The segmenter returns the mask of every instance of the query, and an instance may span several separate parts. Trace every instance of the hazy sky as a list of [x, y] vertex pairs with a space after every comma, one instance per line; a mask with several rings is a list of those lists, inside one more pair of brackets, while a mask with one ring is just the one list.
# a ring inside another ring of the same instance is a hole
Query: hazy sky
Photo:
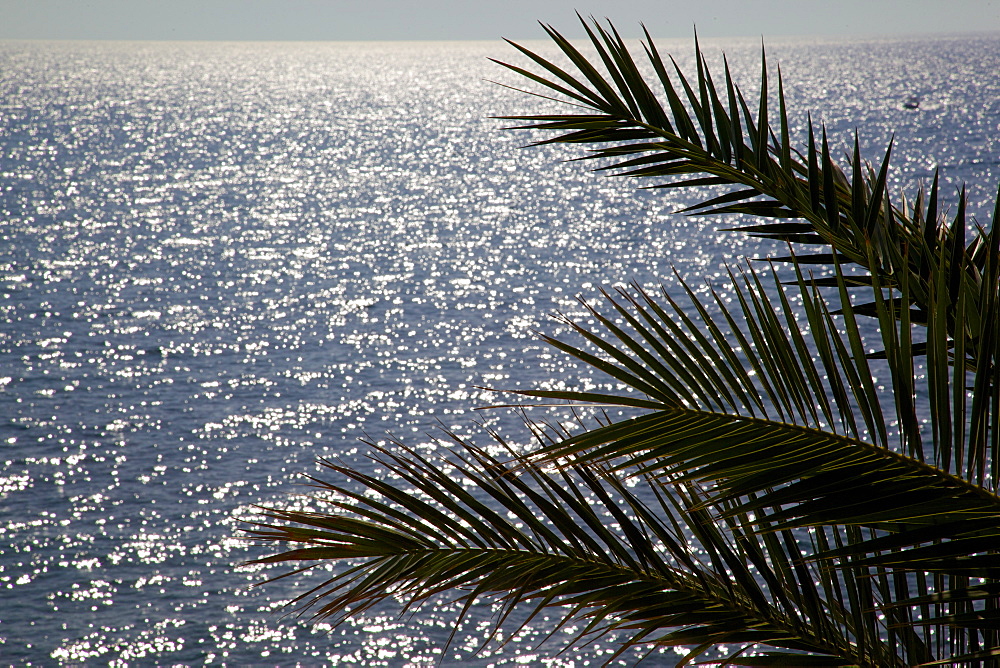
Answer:
[[439, 40], [543, 37], [535, 22], [542, 19], [571, 34], [576, 31], [574, 11], [613, 19], [626, 36], [637, 36], [637, 23], [644, 21], [656, 37], [686, 37], [695, 23], [704, 37], [804, 35], [869, 35], [1000, 31], [1000, 0], [611, 0], [495, 0], [489, 1], [425, 0], [0, 0], [0, 38], [35, 39], [275, 40]]

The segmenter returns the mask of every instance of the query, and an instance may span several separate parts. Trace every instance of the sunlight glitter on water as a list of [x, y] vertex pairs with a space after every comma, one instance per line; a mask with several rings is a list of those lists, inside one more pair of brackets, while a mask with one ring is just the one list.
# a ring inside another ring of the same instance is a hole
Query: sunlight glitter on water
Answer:
[[[671, 280], [671, 264], [692, 278], [724, 276], [724, 262], [768, 249], [714, 228], [731, 226], [671, 215], [691, 200], [591, 175], [556, 148], [516, 150], [527, 138], [503, 132], [489, 116], [537, 109], [535, 103], [482, 81], [500, 75], [484, 58], [508, 53], [501, 44], [417, 45], [56, 44], [0, 43], [4, 78], [0, 100], [0, 212], [0, 399], [9, 419], [0, 426], [0, 591], [4, 592], [0, 631], [4, 658], [14, 663], [354, 663], [358, 665], [585, 665], [612, 644], [552, 658], [534, 648], [548, 632], [543, 619], [502, 651], [493, 645], [474, 657], [489, 628], [489, 609], [474, 614], [442, 660], [455, 606], [432, 606], [402, 623], [383, 609], [336, 628], [281, 616], [281, 606], [316, 582], [305, 576], [251, 589], [275, 570], [238, 565], [260, 554], [238, 539], [235, 517], [252, 517], [254, 504], [299, 504], [302, 473], [317, 473], [317, 457], [360, 458], [364, 433], [380, 441], [389, 431], [424, 451], [436, 448], [428, 434], [440, 423], [460, 434], [476, 432], [471, 409], [499, 399], [481, 388], [612, 386], [539, 345], [530, 330], [559, 331], [550, 313], [585, 314], [575, 296], [594, 297], [597, 287], [635, 280], [647, 286]], [[996, 40], [976, 43], [777, 44], [791, 98], [822, 114], [835, 133], [859, 122], [865, 141], [878, 147], [895, 127], [902, 178], [928, 175], [928, 156], [944, 164], [946, 181], [996, 179]], [[929, 77], [938, 82], [937, 102], [915, 116], [894, 108], [898, 90]], [[729, 50], [732, 61], [754, 70], [756, 45], [742, 43]], [[488, 413], [489, 426], [518, 433], [516, 416]], [[940, 73], [960, 61], [974, 85]], [[974, 210], [981, 212], [991, 193], [974, 192]], [[687, 43], [664, 45], [685, 57]], [[964, 154], [948, 153], [957, 136]]]

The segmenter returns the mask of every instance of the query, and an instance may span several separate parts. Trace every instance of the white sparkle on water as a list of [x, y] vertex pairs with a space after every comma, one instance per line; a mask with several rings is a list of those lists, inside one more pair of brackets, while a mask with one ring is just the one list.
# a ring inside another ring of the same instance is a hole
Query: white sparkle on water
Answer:
[[[431, 433], [439, 424], [463, 434], [475, 431], [472, 409], [500, 396], [478, 388], [609, 387], [607, 381], [540, 346], [531, 330], [559, 331], [550, 313], [586, 314], [575, 298], [630, 279], [649, 286], [671, 281], [673, 265], [697, 287], [704, 276], [720, 283], [725, 263], [769, 249], [714, 228], [733, 224], [672, 215], [692, 200], [688, 194], [637, 190], [561, 161], [574, 153], [556, 148], [518, 149], [525, 141], [488, 116], [527, 112], [541, 105], [483, 80], [505, 76], [485, 59], [511, 53], [497, 44], [129, 44], [0, 42], [0, 402], [5, 420], [0, 425], [0, 653], [9, 663], [437, 665], [586, 665], [615, 650], [611, 641], [549, 659], [534, 649], [549, 629], [543, 617], [500, 651], [494, 644], [475, 654], [490, 625], [489, 609], [474, 613], [443, 658], [455, 606], [430, 606], [404, 621], [378, 610], [336, 628], [281, 616], [284, 604], [316, 581], [305, 576], [251, 589], [273, 570], [239, 565], [260, 553], [237, 538], [235, 518], [251, 516], [255, 503], [300, 505], [301, 473], [315, 473], [317, 457], [360, 458], [359, 436], [393, 433], [419, 449], [434, 450]], [[946, 184], [972, 181], [971, 209], [984, 221], [997, 176], [1000, 42], [995, 38], [773, 44], [769, 56], [781, 64], [792, 109], [812, 111], [844, 143], [856, 126], [865, 146], [880, 147], [896, 132], [896, 188], [941, 165]], [[726, 47], [738, 78], [751, 83], [757, 63], [756, 43], [735, 41]], [[489, 426], [516, 431], [517, 417], [490, 413]], [[910, 93], [924, 100], [916, 114], [899, 108]], [[662, 45], [689, 64], [688, 43]]]

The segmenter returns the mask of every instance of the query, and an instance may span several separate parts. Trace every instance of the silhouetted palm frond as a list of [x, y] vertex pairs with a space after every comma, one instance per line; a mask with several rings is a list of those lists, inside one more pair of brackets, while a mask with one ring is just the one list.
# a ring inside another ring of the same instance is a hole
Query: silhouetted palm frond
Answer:
[[[827, 584], [840, 579], [806, 563], [792, 532], [777, 530], [761, 544], [738, 512], [721, 525], [702, 507], [701, 493], [686, 485], [645, 477], [628, 484], [602, 466], [589, 466], [547, 471], [509, 449], [502, 458], [462, 441], [446, 456], [429, 459], [397, 443], [391, 451], [372, 445], [373, 457], [391, 481], [366, 475], [349, 466], [324, 462], [345, 484], [315, 481], [317, 512], [267, 510], [270, 520], [249, 531], [255, 538], [292, 543], [296, 548], [261, 559], [259, 563], [324, 563], [330, 560], [365, 559], [298, 598], [318, 618], [338, 622], [383, 603], [396, 603], [402, 612], [449, 591], [463, 605], [462, 616], [474, 603], [497, 603], [496, 628], [513, 633], [538, 618], [543, 609], [556, 616], [553, 632], [573, 626], [569, 641], [582, 644], [613, 632], [623, 651], [631, 645], [694, 646], [692, 657], [717, 644], [768, 645], [773, 651], [733, 665], [770, 665], [781, 656], [797, 665], [905, 665], [876, 640], [890, 630], [872, 616], [854, 616], [816, 582], [817, 577]], [[869, 605], [877, 603], [875, 588], [851, 584]], [[912, 647], [919, 659], [931, 656], [919, 642]]]
[[[598, 417], [586, 428], [531, 423], [532, 446], [516, 448], [495, 433], [487, 445], [451, 437], [451, 447], [431, 458], [397, 443], [369, 448], [384, 474], [376, 477], [346, 463], [323, 463], [340, 482], [315, 480], [314, 511], [272, 509], [248, 532], [256, 539], [290, 546], [258, 563], [343, 564], [341, 570], [295, 601], [318, 617], [340, 621], [376, 606], [396, 605], [402, 612], [447, 594], [461, 602], [460, 620], [482, 599], [497, 605], [494, 632], [514, 632], [548, 614], [575, 645], [612, 633], [622, 652], [633, 646], [686, 646], [685, 663], [723, 646], [738, 648], [721, 662], [749, 666], [1000, 666], [1000, 234], [978, 227], [966, 243], [964, 193], [949, 224], [940, 214], [937, 180], [907, 203], [893, 204], [887, 189], [889, 150], [877, 169], [862, 163], [856, 139], [849, 176], [832, 161], [825, 131], [809, 131], [805, 150], [792, 147], [782, 86], [778, 81], [777, 132], [771, 126], [766, 63], [762, 63], [761, 100], [751, 108], [727, 70], [719, 90], [700, 51], [693, 79], [665, 61], [649, 38], [642, 48], [655, 78], [648, 83], [614, 27], [584, 23], [597, 56], [595, 65], [557, 31], [545, 28], [572, 66], [572, 73], [516, 44], [540, 74], [514, 64], [505, 66], [577, 106], [569, 114], [516, 116], [529, 127], [558, 133], [544, 142], [598, 145], [589, 154], [626, 175], [661, 179], [656, 188], [730, 184], [736, 191], [706, 200], [691, 210], [779, 219], [739, 229], [790, 244], [820, 244], [821, 252], [776, 258], [795, 270], [791, 282], [751, 268], [730, 274], [727, 299], [712, 289], [702, 298], [685, 283], [657, 292], [636, 286], [603, 293], [603, 307], [584, 302], [591, 325], [560, 316], [569, 334], [543, 340], [608, 377], [613, 390], [528, 390], [522, 396], [580, 406], [616, 406], [633, 412], [617, 423]], [[867, 274], [847, 275], [846, 264], [861, 265]], [[865, 337], [858, 316], [872, 318]], [[828, 265], [817, 279], [807, 269]]]
[[[997, 284], [984, 280], [988, 264], [996, 262], [996, 245], [977, 227], [970, 242], [966, 241], [966, 195], [962, 190], [949, 223], [940, 204], [937, 174], [930, 188], [894, 203], [886, 185], [892, 146], [886, 149], [881, 164], [874, 167], [863, 161], [855, 135], [849, 177], [832, 157], [825, 129], [816, 133], [810, 119], [806, 147], [793, 146], [780, 73], [776, 114], [770, 102], [767, 63], [762, 54], [759, 102], [750, 105], [725, 64], [723, 83], [718, 86], [695, 39], [696, 74], [691, 80], [671, 57], [663, 57], [648, 34], [642, 46], [645, 63], [637, 62], [613, 26], [582, 21], [600, 63], [592, 65], [578, 48], [550, 26], [542, 26], [572, 66], [566, 68], [510, 41], [539, 71], [495, 60], [571, 105], [567, 113], [500, 117], [525, 124], [516, 127], [556, 133], [536, 144], [562, 143], [594, 146], [583, 159], [602, 161], [601, 171], [656, 181], [652, 189], [729, 185], [735, 189], [685, 209], [698, 214], [747, 214], [775, 221], [736, 228], [754, 236], [828, 248], [779, 259], [805, 264], [856, 263], [877, 277], [883, 287], [896, 289], [899, 275], [910, 276], [907, 298], [911, 322], [923, 325], [931, 308], [931, 273], [945, 276], [950, 296], [949, 311], [963, 294], [968, 309], [976, 310]], [[985, 354], [978, 339], [969, 335], [963, 344], [964, 362], [972, 369]], [[952, 338], [959, 330], [946, 321], [946, 333]], [[642, 65], [655, 72], [652, 81], [642, 75]], [[852, 281], [867, 283], [865, 277], [852, 277]]]

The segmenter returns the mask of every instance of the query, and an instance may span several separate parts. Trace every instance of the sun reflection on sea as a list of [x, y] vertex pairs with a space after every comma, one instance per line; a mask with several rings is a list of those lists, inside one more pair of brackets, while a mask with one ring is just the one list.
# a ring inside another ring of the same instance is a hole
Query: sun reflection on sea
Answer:
[[[553, 651], [573, 630], [564, 628], [548, 641], [549, 619], [539, 618], [503, 647], [487, 640], [493, 618], [489, 605], [478, 608], [445, 652], [456, 604], [441, 600], [399, 620], [391, 608], [374, 610], [337, 627], [286, 614], [285, 604], [318, 582], [307, 574], [252, 588], [279, 570], [242, 564], [261, 553], [238, 537], [237, 518], [253, 518], [257, 505], [306, 505], [302, 474], [315, 474], [320, 456], [362, 462], [362, 436], [385, 443], [391, 434], [430, 454], [441, 426], [463, 436], [477, 431], [476, 419], [498, 430], [521, 435], [517, 415], [471, 409], [505, 400], [496, 390], [575, 385], [603, 391], [612, 385], [542, 346], [532, 330], [560, 331], [551, 313], [587, 316], [576, 296], [593, 299], [597, 288], [634, 280], [651, 288], [673, 280], [673, 266], [703, 292], [702, 278], [723, 278], [727, 260], [771, 252], [768, 246], [717, 230], [718, 222], [673, 215], [691, 201], [681, 192], [641, 191], [562, 162], [570, 154], [550, 147], [518, 151], [525, 138], [502, 132], [490, 116], [537, 109], [538, 104], [483, 81], [498, 75], [485, 58], [503, 53], [501, 44], [57, 44], [0, 42], [5, 75], [0, 103], [0, 399], [7, 419], [0, 425], [0, 654], [11, 664], [170, 664], [430, 666], [596, 665], [616, 650], [611, 640], [557, 656]], [[929, 173], [928, 155], [945, 164], [945, 182], [996, 180], [997, 45], [942, 40], [931, 45], [898, 42], [775, 45], [795, 108], [821, 110], [832, 134], [848, 132], [847, 118], [862, 124], [865, 142], [880, 146], [896, 130], [897, 184]], [[958, 63], [965, 79], [951, 77], [922, 117], [893, 107], [905, 73], [931, 76]], [[756, 42], [727, 46], [738, 78], [756, 64]], [[971, 207], [978, 213], [993, 194], [974, 192]], [[689, 44], [663, 43], [685, 63]], [[962, 155], [949, 155], [959, 125]]]

